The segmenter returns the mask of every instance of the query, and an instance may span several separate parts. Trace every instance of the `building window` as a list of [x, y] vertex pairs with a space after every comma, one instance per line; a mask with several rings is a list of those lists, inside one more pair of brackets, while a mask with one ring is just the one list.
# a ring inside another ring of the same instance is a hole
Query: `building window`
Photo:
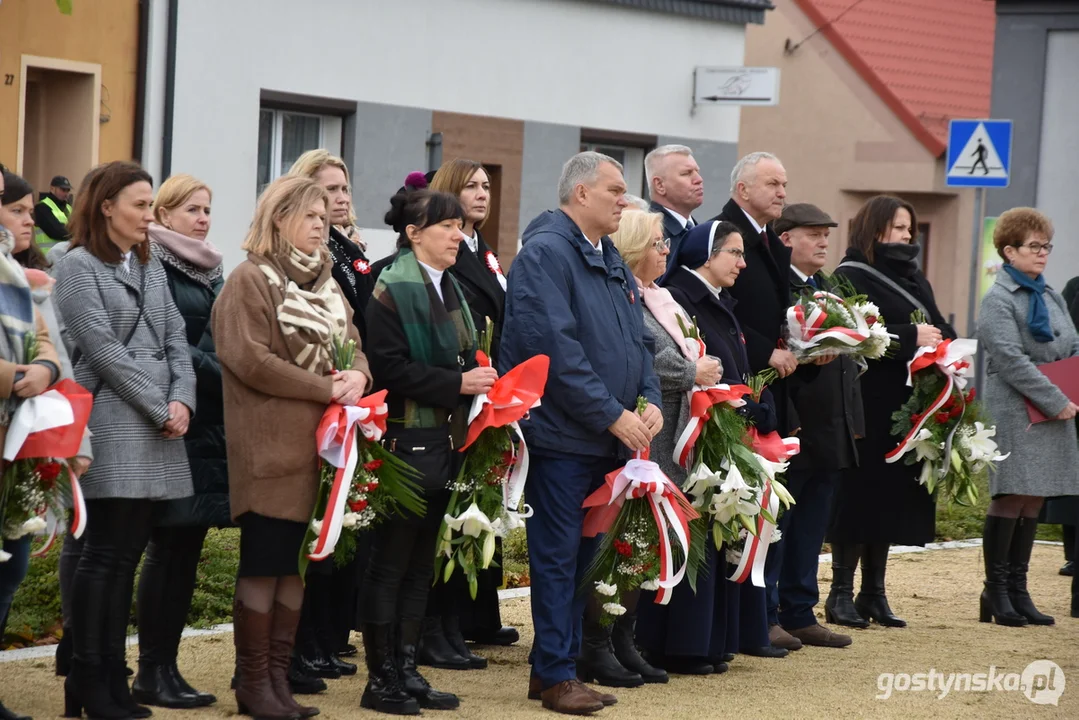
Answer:
[[581, 143], [581, 151], [595, 151], [609, 156], [623, 165], [623, 172], [628, 192], [646, 199], [648, 198], [644, 169], [645, 148], [599, 143]]
[[340, 154], [341, 118], [301, 112], [261, 108], [259, 119], [257, 186], [258, 192], [275, 179], [287, 173], [297, 158], [305, 152], [322, 147], [327, 149], [333, 154]]

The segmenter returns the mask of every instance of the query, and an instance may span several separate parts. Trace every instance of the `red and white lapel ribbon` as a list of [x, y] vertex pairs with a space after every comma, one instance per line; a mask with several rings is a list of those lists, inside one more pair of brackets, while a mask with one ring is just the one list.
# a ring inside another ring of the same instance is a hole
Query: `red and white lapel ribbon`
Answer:
[[[70, 400], [57, 389], [49, 389], [37, 396], [23, 400], [16, 409], [9, 424], [3, 450], [3, 459], [9, 462], [21, 457], [20, 452], [32, 435], [70, 426], [76, 424], [76, 414]], [[73, 522], [70, 531], [73, 537], [80, 538], [85, 530], [87, 522], [85, 499], [77, 476], [63, 457], [55, 460], [68, 467], [72, 497]], [[54, 542], [60, 527], [60, 522], [51, 509], [46, 512], [46, 529], [47, 539], [44, 548], [35, 552], [35, 556], [43, 555]], [[65, 391], [80, 390], [85, 394], [85, 390], [71, 381], [62, 381]]]
[[[607, 530], [622, 504], [627, 500], [645, 498], [648, 502], [658, 530], [660, 565], [656, 603], [666, 605], [669, 601], [675, 588], [685, 575], [689, 554], [689, 519], [681, 503], [688, 507], [688, 503], [677, 486], [667, 477], [654, 461], [633, 458], [623, 468], [608, 475], [606, 483], [586, 500], [584, 506], [593, 508], [586, 517], [583, 535], [589, 538]], [[683, 564], [675, 571], [673, 567], [674, 561], [668, 527], [673, 531], [682, 549]], [[680, 501], [672, 503], [672, 497]]]
[[[897, 446], [884, 457], [887, 463], [895, 463], [916, 445], [916, 439], [926, 422], [946, 404], [955, 388], [964, 389], [972, 372], [972, 357], [977, 351], [977, 341], [972, 339], [943, 340], [936, 348], [920, 347], [913, 358], [908, 364], [908, 373], [907, 386], [913, 386], [913, 374], [935, 365], [944, 375], [946, 382], [941, 392], [913, 424], [912, 428]], [[952, 436], [959, 425], [958, 422], [948, 438], [945, 459], [949, 456]]]
[[357, 406], [344, 406], [333, 402], [327, 409], [320, 423], [316, 437], [318, 453], [323, 460], [337, 468], [332, 485], [320, 531], [313, 550], [307, 557], [312, 561], [322, 561], [331, 555], [341, 534], [345, 508], [360, 455], [360, 436], [371, 442], [378, 442], [385, 432], [388, 409], [385, 399], [387, 392], [381, 391], [361, 399]]
[[826, 310], [817, 303], [811, 304], [807, 315], [805, 304], [799, 303], [787, 309], [788, 326], [792, 331], [797, 331], [797, 336], [792, 335], [792, 339], [798, 347], [805, 349], [816, 347], [826, 340], [836, 340], [852, 347], [859, 345], [869, 339], [871, 332], [868, 324], [863, 316], [856, 311], [841, 297], [824, 291], [817, 291], [812, 296], [814, 300], [834, 300], [847, 308], [855, 323], [856, 328], [835, 327], [824, 330], [820, 329], [828, 317]]
[[742, 396], [752, 393], [750, 388], [744, 385], [735, 385], [719, 384], [712, 386], [694, 386], [688, 393], [690, 408], [688, 423], [676, 442], [673, 457], [674, 461], [684, 468], [691, 468], [693, 460], [693, 449], [709, 417], [713, 406], [726, 403], [735, 409], [746, 404]]

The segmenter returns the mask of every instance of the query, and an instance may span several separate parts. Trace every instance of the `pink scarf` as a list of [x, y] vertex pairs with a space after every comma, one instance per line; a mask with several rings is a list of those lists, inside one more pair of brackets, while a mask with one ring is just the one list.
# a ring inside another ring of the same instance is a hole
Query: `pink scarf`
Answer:
[[212, 270], [220, 266], [223, 260], [221, 252], [208, 240], [202, 241], [189, 237], [152, 222], [148, 231], [149, 240], [159, 243], [179, 258], [204, 271]]
[[685, 344], [685, 337], [678, 323], [678, 316], [682, 319], [683, 323], [688, 327], [692, 324], [692, 320], [674, 298], [668, 290], [653, 283], [646, 286], [639, 278], [635, 278], [642, 298], [645, 305], [659, 323], [673, 339], [683, 354], [688, 360], [690, 356]]

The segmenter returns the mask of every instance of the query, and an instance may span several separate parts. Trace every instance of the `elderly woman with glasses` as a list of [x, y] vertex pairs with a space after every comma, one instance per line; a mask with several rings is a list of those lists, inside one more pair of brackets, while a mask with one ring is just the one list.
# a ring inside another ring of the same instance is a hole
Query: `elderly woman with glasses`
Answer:
[[[994, 232], [994, 244], [1005, 265], [980, 304], [978, 336], [988, 360], [985, 393], [986, 408], [998, 427], [996, 439], [1001, 453], [1011, 454], [990, 477], [991, 500], [984, 529], [985, 587], [980, 600], [980, 621], [1012, 626], [1051, 625], [1055, 619], [1038, 611], [1027, 590], [1027, 573], [1040, 510], [1045, 498], [1079, 494], [1079, 447], [1076, 443], [1075, 417], [1079, 407], [1036, 366], [1079, 356], [1079, 337], [1060, 293], [1048, 286], [1043, 275], [1052, 249], [1053, 226], [1047, 217], [1032, 208], [1016, 208], [1001, 214]], [[1026, 409], [1031, 404], [1050, 420], [1032, 425]], [[1077, 616], [1076, 600], [1073, 595], [1072, 615]]]

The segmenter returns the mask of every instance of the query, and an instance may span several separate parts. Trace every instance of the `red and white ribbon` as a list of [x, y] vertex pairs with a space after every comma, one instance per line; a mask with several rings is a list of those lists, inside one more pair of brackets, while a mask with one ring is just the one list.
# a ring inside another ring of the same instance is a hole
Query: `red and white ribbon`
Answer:
[[[87, 522], [87, 515], [84, 495], [78, 480], [78, 476], [67, 461], [60, 461], [68, 470], [71, 488], [73, 517], [70, 532], [72, 536], [77, 539], [81, 537], [85, 530]], [[42, 547], [33, 552], [31, 556], [36, 558], [45, 556], [51, 548], [61, 531], [62, 524], [51, 507], [46, 514], [46, 540]]]
[[[764, 573], [767, 553], [776, 525], [765, 518], [763, 513], [757, 515], [756, 523], [757, 535], [748, 534], [745, 540], [739, 563], [728, 579], [737, 583], [742, 583], [749, 579], [755, 587], [765, 587]], [[779, 507], [779, 500], [772, 486], [772, 481], [766, 478], [761, 497], [761, 509], [767, 509], [772, 518], [776, 517]]]
[[913, 358], [908, 364], [908, 373], [907, 386], [913, 386], [913, 374], [935, 365], [945, 377], [945, 387], [913, 424], [911, 429], [897, 446], [885, 456], [886, 463], [894, 463], [915, 447], [917, 436], [927, 421], [947, 403], [955, 388], [961, 389], [965, 387], [972, 372], [972, 357], [977, 351], [977, 341], [972, 339], [943, 340], [937, 347], [920, 347]]
[[307, 556], [311, 561], [322, 561], [331, 555], [341, 534], [345, 508], [360, 455], [360, 435], [370, 442], [378, 442], [385, 432], [388, 409], [385, 399], [387, 390], [360, 399], [358, 406], [345, 406], [335, 403], [329, 406], [323, 416], [316, 435], [318, 453], [323, 460], [337, 468], [332, 485], [321, 527], [313, 549]]
[[[663, 472], [655, 462], [649, 460], [633, 459], [618, 471], [608, 474], [605, 484], [586, 499], [583, 507], [593, 508], [586, 516], [582, 535], [592, 537], [607, 530], [624, 501], [645, 498], [649, 504], [658, 531], [660, 566], [656, 603], [665, 605], [669, 602], [674, 589], [685, 576], [689, 555], [689, 518], [684, 509], [689, 507], [680, 490]], [[683, 564], [675, 571], [672, 547], [668, 529], [673, 531], [682, 549]]]
[[508, 289], [507, 281], [504, 275], [497, 257], [493, 252], [488, 250], [486, 253], [485, 262], [489, 270], [494, 274], [502, 289], [504, 292]]
[[870, 338], [871, 332], [866, 319], [840, 296], [824, 291], [818, 291], [813, 294], [813, 299], [823, 301], [832, 300], [842, 305], [854, 320], [855, 328], [841, 327], [834, 327], [823, 330], [821, 328], [828, 317], [823, 303], [814, 303], [807, 305], [802, 302], [787, 309], [787, 323], [791, 333], [788, 342], [793, 349], [805, 351], [821, 345], [825, 340], [835, 340], [852, 347], [858, 346]]
[[744, 385], [735, 385], [719, 384], [712, 386], [694, 386], [688, 393], [690, 408], [688, 423], [676, 442], [673, 455], [674, 461], [684, 468], [691, 468], [693, 460], [693, 451], [704, 425], [709, 419], [714, 406], [725, 403], [735, 408], [745, 405], [744, 395], [751, 393], [751, 389]]

